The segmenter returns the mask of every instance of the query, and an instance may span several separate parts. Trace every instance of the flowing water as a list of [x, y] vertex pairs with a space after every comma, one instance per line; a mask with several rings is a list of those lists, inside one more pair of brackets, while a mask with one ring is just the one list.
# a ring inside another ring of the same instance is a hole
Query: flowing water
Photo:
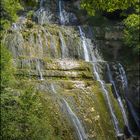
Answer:
[[64, 105], [66, 109], [73, 124], [77, 132], [79, 140], [87, 140], [87, 135], [86, 137], [85, 131], [80, 121], [76, 115], [72, 110], [66, 100], [63, 98], [63, 105]]
[[68, 57], [68, 48], [67, 48], [65, 40], [60, 30], [59, 32], [60, 39], [61, 45], [61, 58], [63, 59], [67, 57]]
[[126, 74], [124, 69], [122, 65], [119, 63], [118, 65], [121, 78], [122, 84], [124, 89], [128, 90], [128, 83]]
[[[106, 88], [105, 84], [103, 80], [101, 80], [97, 65], [94, 63], [93, 64], [93, 72], [95, 75], [98, 82], [99, 80], [99, 82], [104, 93], [104, 96], [110, 111], [112, 119], [116, 133], [117, 136], [121, 136], [124, 135], [120, 132], [119, 123], [115, 114], [113, 108], [110, 97], [109, 98], [109, 94]], [[78, 26], [80, 33], [83, 43], [83, 48], [85, 59], [85, 61], [90, 61], [90, 59], [87, 46], [86, 42], [84, 38], [84, 34], [80, 26]], [[95, 58], [97, 60], [91, 60], [94, 62], [98, 62], [98, 58], [95, 57], [97, 56], [95, 56], [91, 58]]]
[[62, 0], [59, 0], [59, 14], [60, 22], [62, 25], [65, 24], [65, 18], [63, 13], [62, 4]]
[[109, 108], [111, 115], [114, 126], [116, 133], [117, 136], [122, 136], [123, 135], [120, 131], [119, 124], [118, 120], [114, 112], [110, 97], [109, 98], [109, 94], [106, 88], [105, 84], [103, 80], [101, 80], [99, 73], [98, 73], [96, 65], [93, 64], [93, 70], [97, 80], [97, 82], [98, 80], [104, 93], [105, 99]]
[[[88, 62], [92, 61], [93, 67], [93, 73], [96, 79], [99, 83], [103, 93], [113, 124], [109, 125], [112, 127], [114, 124], [115, 131], [117, 136], [123, 136], [123, 135], [120, 130], [120, 127], [118, 119], [116, 116], [113, 102], [112, 101], [106, 85], [101, 76], [99, 67], [100, 63], [104, 63], [99, 53], [97, 48], [96, 48], [95, 44], [92, 43], [90, 39], [86, 38], [86, 36], [81, 26], [76, 27], [79, 31], [78, 35], [77, 32], [68, 31], [70, 28], [66, 26], [62, 26], [58, 28], [57, 29], [58, 25], [53, 25], [53, 29], [45, 26], [44, 27], [39, 25], [39, 29], [36, 35], [36, 37], [33, 36], [34, 32], [32, 33], [28, 43], [31, 44], [27, 49], [29, 48], [31, 50], [27, 53], [30, 53], [28, 57], [35, 57], [35, 65], [39, 76], [39, 80], [44, 80], [43, 74], [44, 74], [43, 68], [44, 69], [45, 68], [44, 64], [42, 67], [41, 59], [44, 63], [44, 59], [52, 54], [53, 58], [57, 59], [56, 54], [58, 54], [61, 50], [61, 59], [64, 59], [69, 57], [72, 59], [78, 58], [79, 59], [84, 59], [84, 61]], [[85, 132], [85, 127], [87, 131], [87, 127], [86, 124], [84, 129], [84, 127], [76, 115], [72, 110], [70, 106], [66, 100], [62, 97], [62, 103], [68, 115], [71, 122], [74, 127], [79, 140], [84, 140], [88, 139]], [[126, 111], [123, 104], [114, 81], [112, 75], [109, 65], [107, 64], [109, 79], [114, 89], [120, 109], [121, 110], [125, 125], [126, 125], [130, 134], [132, 134], [131, 130], [129, 127], [128, 119], [127, 116]], [[46, 10], [43, 6], [44, 2], [46, 1], [42, 0], [40, 2], [40, 8], [37, 12], [39, 18], [38, 19], [38, 23], [39, 23], [43, 24], [46, 19], [47, 15], [45, 10]], [[128, 91], [128, 84], [126, 75], [124, 69], [121, 64], [118, 65], [123, 88], [127, 91]], [[127, 104], [136, 123], [139, 128], [140, 128], [140, 121], [136, 112], [131, 102], [125, 96]], [[59, 18], [61, 25], [65, 25], [66, 21], [70, 21], [68, 20], [64, 19], [69, 17], [65, 16], [62, 3], [64, 1], [60, 0], [59, 1]], [[74, 38], [72, 38], [66, 39], [63, 30], [65, 30], [67, 34], [68, 32], [73, 33], [72, 35], [77, 37], [75, 41]], [[21, 47], [21, 51], [15, 44], [15, 48], [14, 49], [14, 44], [12, 48], [15, 54], [20, 52], [24, 53]], [[62, 61], [62, 65], [67, 68], [66, 71], [70, 69], [66, 66], [67, 64], [70, 66], [71, 64], [75, 66], [76, 65], [73, 61], [70, 63], [64, 63], [66, 62]], [[57, 94], [56, 88], [54, 84], [52, 83], [49, 88], [51, 88], [51, 91], [55, 94]], [[17, 24], [13, 24], [13, 28], [14, 30], [18, 29]], [[79, 39], [79, 34], [80, 34], [81, 39], [78, 43], [76, 42]], [[29, 67], [31, 67], [30, 61], [28, 62], [22, 62], [25, 63], [29, 63]], [[50, 70], [54, 69], [53, 70], [57, 69], [54, 64], [54, 67]], [[56, 27], [56, 31], [52, 30]], [[24, 44], [20, 42], [19, 42], [18, 44]], [[77, 72], [79, 69], [76, 68]], [[63, 69], [59, 70], [62, 72]], [[17, 38], [14, 39], [17, 41]], [[42, 35], [42, 31], [43, 29], [43, 33]], [[86, 123], [83, 118], [82, 122], [83, 120]], [[57, 67], [60, 67], [60, 63], [59, 66]], [[72, 27], [74, 31], [74, 28]], [[22, 41], [25, 42], [25, 40]], [[48, 51], [51, 50], [51, 52]], [[81, 103], [80, 106], [82, 106]], [[68, 40], [69, 42], [66, 41]], [[113, 134], [114, 136], [114, 131]]]
[[12, 27], [15, 31], [16, 30], [18, 29], [17, 25], [18, 24], [14, 23], [13, 22]]
[[138, 128], [140, 129], [140, 119], [138, 115], [135, 110], [135, 109], [132, 104], [129, 100], [127, 96], [128, 96], [128, 83], [126, 74], [124, 69], [122, 65], [119, 63], [118, 65], [121, 78], [122, 85], [125, 92], [125, 99], [129, 108], [131, 113]]
[[82, 30], [81, 26], [78, 26], [80, 34], [82, 41], [83, 45], [82, 45], [84, 53], [84, 57], [85, 61], [90, 61], [90, 58], [88, 48], [86, 44], [85, 36], [83, 31]]
[[[79, 140], [87, 140], [87, 137], [84, 129], [80, 121], [74, 112], [73, 112], [68, 103], [64, 98], [62, 98], [62, 102], [63, 106], [66, 110], [66, 112], [67, 112], [70, 119], [72, 123], [72, 124], [74, 127], [76, 131], [77, 136]], [[54, 84], [51, 84], [51, 88], [53, 93], [56, 94], [57, 94], [57, 92], [54, 86]]]
[[125, 98], [126, 101], [132, 115], [136, 124], [139, 129], [140, 129], [140, 119], [135, 110], [132, 104], [129, 100], [130, 99]]
[[42, 56], [43, 58], [43, 48], [42, 39], [40, 34], [38, 34], [38, 42], [39, 40], [38, 44], [39, 42], [38, 46], [39, 44], [39, 49], [40, 53], [39, 53], [41, 58]]
[[44, 7], [43, 6], [44, 0], [40, 0], [40, 8]]
[[107, 68], [109, 80], [112, 85], [114, 89], [115, 95], [117, 99], [120, 109], [121, 110], [124, 121], [125, 124], [128, 129], [129, 132], [132, 136], [133, 134], [129, 126], [128, 120], [125, 108], [123, 104], [120, 96], [118, 92], [114, 81], [112, 76], [112, 72], [111, 72], [109, 64], [107, 64]]
[[51, 89], [54, 94], [58, 94], [57, 93], [56, 91], [53, 83], [51, 83]]
[[37, 59], [36, 62], [36, 67], [38, 71], [40, 78], [40, 80], [44, 80], [43, 75], [41, 69], [40, 62], [41, 61]]

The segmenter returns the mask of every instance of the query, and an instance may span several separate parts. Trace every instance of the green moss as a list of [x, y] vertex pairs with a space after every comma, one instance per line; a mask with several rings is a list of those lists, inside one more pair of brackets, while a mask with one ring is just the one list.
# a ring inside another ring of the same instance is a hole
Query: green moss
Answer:
[[102, 130], [103, 131], [105, 136], [108, 136], [108, 139], [110, 139], [114, 140], [115, 138], [114, 128], [109, 114], [109, 110], [107, 109], [108, 107], [106, 104], [102, 91], [100, 88], [100, 86], [98, 82], [92, 89], [93, 89], [94, 97], [93, 97], [95, 102], [96, 110], [99, 114], [100, 118], [100, 126]]
[[[83, 86], [82, 88], [80, 85], [80, 81], [74, 82], [66, 81], [68, 82], [63, 82], [60, 84], [61, 88], [57, 89], [59, 95], [60, 95], [67, 100], [72, 109], [80, 119], [84, 126], [89, 137], [89, 139], [104, 139], [106, 138], [112, 140], [116, 139], [115, 136], [114, 128], [110, 117], [109, 112], [106, 105], [99, 83], [94, 81], [89, 82], [83, 81], [81, 81]], [[57, 82], [60, 83], [60, 81]], [[93, 85], [92, 87], [90, 86]]]

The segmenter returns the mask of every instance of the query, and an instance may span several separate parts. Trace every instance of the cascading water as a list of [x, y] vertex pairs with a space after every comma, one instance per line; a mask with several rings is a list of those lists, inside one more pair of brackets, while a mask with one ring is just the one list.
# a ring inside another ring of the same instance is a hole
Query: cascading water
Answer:
[[[44, 28], [42, 29], [45, 37], [45, 47], [46, 45], [45, 49], [47, 50], [48, 48], [48, 42], [47, 33], [45, 29]], [[51, 36], [51, 35], [50, 33], [49, 36]], [[53, 37], [51, 37], [51, 38], [52, 38]]]
[[55, 89], [53, 82], [51, 85], [51, 89], [54, 94], [58, 94], [57, 93]]
[[112, 119], [116, 133], [116, 135], [120, 137], [121, 136], [122, 136], [124, 135], [120, 132], [119, 123], [115, 114], [113, 108], [109, 95], [108, 91], [107, 91], [104, 83], [101, 79], [96, 67], [97, 66], [93, 64], [93, 70], [97, 80], [97, 82], [98, 80], [104, 93], [105, 98], [110, 111]]
[[40, 62], [37, 58], [36, 63], [36, 67], [39, 73], [40, 79], [40, 80], [44, 80], [42, 72], [40, 66]]
[[82, 30], [81, 26], [78, 26], [80, 34], [82, 41], [83, 45], [82, 45], [84, 53], [84, 57], [85, 61], [90, 61], [90, 58], [88, 48], [86, 44], [85, 36], [83, 31]]
[[66, 45], [66, 43], [63, 36], [61, 32], [59, 30], [59, 34], [61, 43], [61, 58], [63, 59], [67, 57], [68, 57], [68, 49]]
[[127, 96], [128, 96], [128, 83], [126, 74], [124, 69], [122, 65], [119, 63], [118, 65], [121, 78], [122, 85], [125, 93], [125, 99], [128, 106], [133, 117], [136, 124], [139, 129], [140, 129], [140, 119], [132, 104], [129, 100]]
[[15, 31], [16, 30], [18, 29], [17, 25], [18, 24], [14, 23], [13, 22], [12, 27]]
[[[64, 98], [62, 98], [62, 102], [63, 106], [66, 110], [73, 125], [77, 133], [77, 136], [79, 140], [87, 140], [87, 137], [84, 129], [80, 121], [74, 112], [73, 112], [68, 103]], [[57, 94], [57, 91], [55, 89], [54, 84], [51, 84], [51, 88], [53, 93], [56, 94]]]
[[109, 64], [107, 64], [107, 68], [109, 80], [113, 87], [115, 92], [115, 95], [117, 99], [120, 109], [121, 110], [125, 125], [127, 128], [130, 134], [133, 135], [133, 134], [129, 126], [127, 115], [123, 104], [120, 96], [118, 92], [114, 81], [112, 76], [112, 72], [111, 72]]
[[[99, 62], [103, 63], [104, 62], [101, 58], [98, 51], [90, 39], [86, 37], [82, 27], [78, 26], [79, 31], [78, 35], [73, 26], [69, 27], [65, 26], [58, 27], [60, 26], [56, 24], [49, 24], [48, 19], [47, 12], [47, 7], [44, 7], [43, 4], [47, 5], [44, 0], [40, 0], [40, 8], [38, 11], [39, 16], [38, 21], [41, 25], [37, 25], [35, 29], [37, 30], [28, 29], [23, 32], [24, 33], [32, 31], [27, 41], [24, 39], [25, 45], [30, 47], [26, 48], [27, 54], [24, 54], [27, 60], [29, 56], [28, 53], [30, 53], [30, 58], [33, 58], [32, 64], [29, 63], [29, 67], [33, 66], [30, 70], [31, 74], [39, 75], [39, 80], [45, 80], [45, 82], [40, 82], [45, 85], [49, 83], [50, 85], [50, 81], [46, 78], [48, 74], [52, 82], [50, 86], [47, 90], [42, 86], [46, 91], [50, 89], [54, 96], [59, 97], [56, 99], [63, 99], [57, 102], [61, 106], [63, 106], [71, 122], [74, 127], [79, 140], [92, 139], [96, 139], [96, 135], [99, 139], [103, 136], [110, 136], [115, 137], [112, 123], [99, 120], [99, 126], [93, 126], [96, 120], [94, 122], [94, 111], [102, 117], [102, 112], [93, 104], [88, 99], [87, 107], [81, 100], [85, 95], [87, 90], [86, 87], [90, 88], [91, 87], [94, 93], [94, 83], [93, 88], [90, 84], [90, 82], [95, 82], [100, 84], [99, 91], [102, 89], [105, 100], [108, 107], [108, 111], [105, 107], [101, 106], [101, 111], [105, 112], [107, 120], [111, 119], [114, 125], [115, 130], [117, 135], [121, 137], [123, 135], [120, 130], [118, 118], [116, 116], [117, 111], [116, 107], [113, 103], [114, 99], [111, 98], [109, 93], [100, 73], [100, 64]], [[72, 104], [77, 106], [77, 100], [76, 102], [74, 98], [79, 99], [80, 103], [78, 108], [78, 114], [84, 123], [84, 128], [76, 115], [72, 110], [70, 106], [66, 100], [67, 95], [55, 95], [59, 92], [54, 88], [58, 87], [53, 84], [57, 78], [60, 79], [61, 82], [57, 81], [58, 85], [64, 82], [62, 85], [68, 84], [66, 89], [66, 93], [71, 91], [75, 94], [68, 94], [68, 95], [76, 104]], [[118, 92], [114, 81], [113, 80], [111, 72], [108, 69], [109, 73], [110, 82], [114, 88], [118, 103], [122, 112], [123, 118], [129, 132], [132, 133], [129, 127], [128, 120], [125, 109], [120, 96]], [[71, 22], [69, 16], [62, 6], [62, 0], [59, 0], [59, 14], [60, 22], [63, 26]], [[119, 65], [120, 69], [119, 69], [123, 86], [124, 88], [128, 87], [127, 79], [124, 70], [120, 64]], [[139, 119], [131, 103], [126, 97], [126, 101], [133, 115], [138, 126], [139, 124]], [[56, 61], [57, 58], [60, 58], [60, 50], [61, 48], [61, 58], [64, 59], [69, 57], [73, 59], [82, 57], [86, 62], [84, 62], [81, 60], [68, 61], [58, 60], [61, 62]], [[77, 79], [84, 80], [82, 87], [86, 91], [81, 95], [76, 82]], [[86, 80], [80, 75], [78, 78], [77, 74], [80, 70], [80, 73], [87, 71], [84, 69], [88, 69], [91, 73], [91, 77], [86, 76]], [[86, 65], [89, 65], [88, 61], [92, 61], [93, 67], [93, 71], [96, 80], [92, 81], [92, 73]], [[75, 78], [63, 78], [63, 76], [67, 71], [69, 74], [74, 73]], [[85, 110], [90, 110], [90, 106], [95, 107], [95, 111], [91, 110], [91, 117], [85, 114], [89, 114]], [[15, 44], [14, 53], [19, 53], [19, 48]], [[34, 73], [34, 62], [35, 60], [37, 72]], [[75, 85], [71, 87], [71, 79]], [[89, 80], [91, 81], [85, 86], [85, 84]], [[97, 130], [101, 130], [103, 132], [98, 133]], [[81, 41], [79, 41], [79, 33], [81, 38]], [[76, 95], [73, 91], [77, 90]], [[16, 29], [16, 25], [15, 24], [13, 28]], [[56, 22], [53, 23], [58, 23], [58, 17]], [[64, 33], [68, 33], [66, 37]], [[53, 75], [49, 75], [49, 71]], [[46, 56], [49, 57], [49, 59], [46, 59]], [[96, 99], [98, 100], [99, 93]], [[69, 66], [73, 67], [72, 70]], [[111, 115], [108, 114], [109, 110]], [[24, 66], [21, 68], [24, 70]], [[87, 100], [83, 98], [85, 102]], [[86, 129], [87, 135], [84, 129]], [[45, 26], [40, 26], [43, 24]], [[27, 61], [23, 63], [28, 63]], [[63, 68], [60, 67], [63, 65]], [[90, 100], [93, 101], [93, 98]], [[51, 7], [49, 10], [51, 11]], [[47, 23], [47, 25], [43, 23]], [[83, 54], [81, 50], [83, 50]], [[45, 74], [45, 78], [43, 77]], [[102, 129], [106, 128], [106, 130]], [[76, 61], [76, 63], [73, 62]], [[93, 133], [90, 132], [93, 131]]]
[[44, 0], [40, 0], [40, 8], [44, 7], [43, 6]]
[[72, 121], [75, 128], [77, 132], [79, 140], [87, 140], [87, 136], [86, 136], [84, 128], [83, 128], [81, 123], [77, 116], [75, 114], [70, 107], [66, 100], [63, 98], [63, 104], [65, 107], [70, 117], [71, 121]]
[[122, 65], [119, 63], [118, 65], [121, 78], [122, 84], [123, 84], [123, 88], [127, 90], [128, 88], [128, 84], [127, 77], [125, 73], [125, 71]]
[[43, 46], [41, 36], [42, 35], [38, 34], [38, 39], [39, 43], [38, 41], [39, 45], [38, 43], [40, 52], [41, 53], [38, 53], [42, 55], [39, 57], [43, 57]]
[[[117, 137], [118, 136], [122, 136], [123, 134], [120, 132], [119, 123], [115, 114], [113, 108], [108, 92], [106, 89], [104, 82], [102, 81], [99, 74], [98, 69], [96, 64], [93, 64], [93, 71], [96, 77], [97, 81], [99, 81], [100, 84], [104, 93], [105, 98], [109, 108], [111, 115], [114, 125]], [[84, 38], [84, 32], [83, 34], [82, 30], [80, 26], [78, 26], [80, 33], [83, 43], [83, 48], [85, 57], [85, 61], [90, 61], [90, 57], [89, 56], [86, 42]], [[92, 56], [92, 59], [93, 62], [98, 62], [98, 58], [97, 58], [94, 56]], [[93, 59], [94, 57], [96, 60]]]
[[62, 4], [62, 0], [59, 0], [59, 14], [60, 22], [62, 25], [65, 24], [65, 19], [63, 13]]

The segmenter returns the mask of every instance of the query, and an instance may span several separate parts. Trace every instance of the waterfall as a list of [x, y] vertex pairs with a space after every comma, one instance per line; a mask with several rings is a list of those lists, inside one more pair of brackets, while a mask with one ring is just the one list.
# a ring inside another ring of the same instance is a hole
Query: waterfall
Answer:
[[30, 75], [31, 68], [31, 64], [30, 59], [28, 60], [24, 59], [22, 60], [21, 61], [21, 68], [24, 69], [26, 67], [28, 67], [29, 71], [29, 80], [31, 80], [31, 73]]
[[38, 34], [39, 47], [40, 51], [40, 52], [38, 53], [42, 55], [39, 57], [43, 57], [43, 48], [42, 39], [40, 34]]
[[55, 89], [53, 82], [51, 85], [52, 92], [55, 94], [57, 93]]
[[75, 126], [78, 136], [79, 140], [87, 140], [87, 136], [86, 136], [84, 128], [83, 128], [81, 123], [77, 116], [75, 114], [70, 107], [66, 100], [63, 98], [63, 103], [65, 104], [63, 104], [65, 107], [68, 113], [70, 118], [73, 123], [74, 127]]
[[132, 104], [129, 100], [127, 96], [128, 90], [128, 83], [126, 74], [124, 69], [122, 65], [119, 63], [118, 65], [121, 78], [122, 85], [125, 92], [125, 99], [128, 106], [130, 110], [131, 114], [133, 117], [136, 124], [139, 129], [140, 129], [140, 119], [138, 115], [135, 110], [135, 109]]
[[131, 102], [126, 98], [126, 101], [132, 115], [136, 124], [139, 129], [140, 129], [140, 119], [133, 106]]
[[40, 0], [40, 8], [44, 7], [43, 6], [44, 0]]
[[[97, 65], [94, 63], [93, 64], [93, 73], [94, 73], [97, 80], [97, 82], [98, 80], [100, 84], [104, 94], [104, 96], [110, 111], [112, 119], [116, 133], [116, 135], [120, 137], [124, 135], [120, 132], [119, 123], [115, 114], [113, 108], [110, 97], [109, 98], [109, 94], [107, 90], [103, 80], [101, 80]], [[80, 33], [83, 43], [83, 48], [85, 57], [85, 61], [89, 61], [90, 59], [87, 46], [84, 36], [84, 32], [83, 34], [82, 30], [80, 26], [78, 26]], [[96, 55], [95, 57], [93, 52], [92, 61], [94, 62], [98, 62], [98, 58], [96, 58]]]
[[31, 80], [31, 73], [30, 75], [31, 67], [31, 63], [29, 59], [28, 62], [27, 61], [29, 68], [29, 80]]
[[123, 104], [120, 96], [118, 92], [114, 81], [112, 76], [112, 72], [111, 72], [109, 64], [107, 64], [107, 68], [109, 80], [113, 87], [115, 92], [115, 96], [116, 95], [119, 106], [122, 113], [122, 114], [124, 121], [125, 124], [130, 134], [133, 135], [133, 134], [129, 126], [127, 115]]
[[97, 80], [97, 82], [98, 80], [104, 93], [105, 98], [107, 102], [107, 104], [109, 108], [113, 122], [116, 133], [117, 136], [121, 136], [124, 135], [120, 132], [119, 123], [115, 114], [113, 108], [109, 95], [108, 91], [107, 91], [103, 80], [101, 80], [99, 73], [96, 66], [97, 65], [93, 66], [93, 70]]
[[13, 22], [12, 27], [15, 31], [16, 30], [18, 29], [17, 25], [18, 24], [14, 23]]
[[90, 61], [90, 58], [87, 45], [86, 44], [85, 36], [82, 30], [81, 26], [78, 26], [80, 34], [82, 41], [83, 45], [82, 45], [84, 53], [84, 57], [85, 61]]
[[[77, 134], [79, 140], [87, 140], [87, 137], [84, 129], [80, 121], [74, 112], [73, 112], [68, 103], [63, 97], [62, 99], [62, 103], [68, 114], [70, 119], [71, 119], [71, 121], [76, 130]], [[51, 84], [51, 88], [53, 93], [56, 94], [57, 94], [57, 91], [55, 89], [54, 84]]]
[[[44, 34], [45, 40], [45, 44], [44, 42], [45, 46], [46, 51], [48, 48], [48, 44], [47, 33], [45, 29], [46, 28], [42, 28]], [[49, 35], [50, 36], [51, 36], [50, 32]]]
[[[54, 41], [56, 41], [53, 35], [49, 33], [48, 33], [50, 37], [50, 43], [51, 55], [52, 57], [57, 58], [58, 57], [57, 48], [55, 44], [56, 42]], [[46, 43], [47, 44], [47, 40]], [[60, 36], [60, 35], [59, 34], [59, 36]], [[46, 45], [46, 46], [47, 46], [48, 45]]]
[[63, 14], [62, 5], [62, 0], [59, 0], [59, 14], [60, 22], [62, 25], [65, 24], [65, 19]]
[[61, 43], [61, 58], [63, 59], [67, 57], [68, 57], [68, 49], [66, 45], [66, 43], [63, 36], [61, 32], [59, 30], [59, 35]]
[[122, 65], [119, 63], [118, 65], [121, 78], [121, 79], [123, 86], [124, 89], [128, 90], [128, 83], [126, 74], [124, 69]]
[[36, 67], [39, 73], [40, 79], [40, 80], [44, 80], [43, 75], [41, 71], [40, 64], [40, 60], [37, 59], [36, 62]]

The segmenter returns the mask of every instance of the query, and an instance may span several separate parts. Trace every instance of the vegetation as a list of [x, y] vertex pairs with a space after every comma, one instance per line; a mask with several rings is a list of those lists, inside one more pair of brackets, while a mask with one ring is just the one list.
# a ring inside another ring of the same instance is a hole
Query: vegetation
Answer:
[[[2, 42], [0, 47], [1, 51], [1, 59], [0, 63], [1, 75], [1, 105], [0, 103], [1, 109], [1, 134], [0, 139], [3, 140], [60, 140], [64, 140], [68, 138], [71, 140], [73, 137], [70, 133], [72, 130], [72, 128], [68, 126], [65, 119], [62, 114], [60, 115], [59, 109], [54, 102], [50, 97], [49, 93], [45, 93], [40, 92], [32, 82], [23, 81], [19, 79], [15, 76], [16, 70], [13, 64], [13, 60], [11, 54]], [[36, 7], [38, 4], [38, 0], [1, 0], [0, 10], [1, 14], [1, 22], [0, 27], [1, 39], [4, 32], [9, 29], [12, 23], [18, 19], [20, 10], [28, 7]], [[83, 0], [82, 7], [86, 9], [90, 15], [94, 15], [98, 12], [112, 12], [119, 9], [124, 10], [128, 9], [129, 7], [133, 7], [137, 2], [137, 0], [126, 0], [122, 2], [121, 0], [103, 1], [101, 2], [97, 0]], [[129, 46], [133, 48], [134, 52], [138, 53], [139, 49], [139, 25], [140, 27], [139, 18], [139, 13], [136, 6], [133, 14], [127, 16], [127, 18], [123, 21], [126, 27], [124, 31], [124, 37], [125, 43]], [[27, 19], [31, 19], [34, 13], [33, 8], [27, 13]], [[27, 28], [32, 28], [33, 26], [32, 22], [28, 21]], [[51, 28], [53, 33], [56, 29], [56, 25], [55, 28]], [[85, 73], [82, 73], [82, 76], [85, 76]], [[24, 34], [27, 34], [29, 30]], [[92, 7], [96, 7], [95, 9]]]
[[[97, 13], [103, 14], [104, 12], [111, 13], [117, 10], [121, 11], [120, 16], [123, 15], [123, 16], [125, 15], [124, 23], [125, 27], [124, 32], [124, 40], [126, 45], [132, 47], [134, 51], [134, 53], [139, 54], [139, 49], [140, 45], [139, 34], [140, 21], [139, 16], [139, 1], [137, 0], [123, 0], [125, 1], [119, 0], [106, 0], [102, 1], [94, 0], [82, 0], [81, 7], [85, 9], [86, 9], [90, 16], [91, 15], [95, 15]], [[127, 10], [132, 12], [129, 15], [127, 11]]]
[[[45, 94], [42, 93], [36, 89], [32, 82], [23, 81], [19, 79], [15, 76], [16, 71], [17, 71], [15, 67], [13, 62], [12, 56], [2, 41], [0, 46], [1, 52], [1, 59], [0, 63], [1, 75], [1, 92], [0, 96], [1, 104], [0, 103], [1, 111], [1, 125], [0, 129], [1, 133], [0, 138], [2, 140], [53, 140], [51, 139], [65, 140], [68, 136], [70, 140], [73, 139], [71, 134], [69, 132], [71, 131], [66, 129], [69, 128], [64, 118], [60, 114], [58, 106], [55, 105], [49, 95], [45, 97]], [[15, 23], [18, 18], [18, 12], [24, 8], [26, 3], [29, 7], [28, 2], [33, 4], [35, 0], [30, 1], [6, 0], [2, 0], [0, 5], [1, 11], [1, 18], [0, 33], [6, 32], [9, 28], [14, 21]], [[33, 11], [31, 11], [26, 15], [29, 19], [33, 16]], [[1, 39], [3, 39], [3, 35], [1, 34]]]
[[[55, 119], [56, 115], [52, 110], [50, 111], [50, 106], [52, 107], [51, 101], [49, 99], [45, 100], [43, 96], [43, 95], [33, 88], [31, 84], [25, 85], [21, 84], [20, 80], [16, 79], [15, 75], [16, 69], [14, 68], [12, 56], [4, 44], [1, 42], [0, 48], [1, 50], [1, 59], [0, 63], [1, 75], [1, 93], [0, 97], [1, 101], [0, 108], [1, 106], [1, 134], [0, 139], [3, 140], [37, 140], [52, 139], [50, 138], [56, 139], [60, 139], [58, 135], [60, 134], [58, 133], [56, 134], [57, 130], [54, 127], [52, 123], [58, 123]], [[2, 0], [1, 3], [0, 7], [1, 17], [1, 22], [0, 27], [1, 39], [3, 39], [2, 37], [2, 33], [4, 33], [11, 25], [14, 21], [15, 23], [18, 18], [18, 11], [22, 10], [23, 8], [23, 2], [27, 2], [28, 1], [10, 0]], [[53, 117], [50, 115], [55, 115], [55, 117]], [[55, 114], [53, 114], [49, 113], [51, 112]], [[52, 118], [51, 120], [49, 119]]]
[[139, 55], [140, 43], [140, 31], [139, 33], [140, 29], [140, 21], [139, 17], [140, 19], [139, 15], [135, 14], [132, 14], [128, 16], [129, 17], [125, 19], [124, 22], [124, 23], [126, 27], [124, 31], [124, 38], [125, 44], [132, 48], [134, 53]]
[[[4, 45], [1, 45], [1, 59], [0, 63], [1, 73], [1, 93], [0, 97], [1, 101], [0, 108], [1, 106], [1, 134], [0, 139], [3, 140], [49, 140], [54, 139], [65, 140], [67, 136], [71, 139], [73, 139], [71, 137], [70, 130], [67, 130], [68, 127], [62, 114], [60, 116], [59, 108], [54, 104], [52, 99], [49, 96], [49, 94], [45, 96], [48, 93], [43, 94], [37, 90], [32, 82], [23, 81], [18, 79], [14, 76], [16, 71], [16, 70], [13, 66], [13, 61], [11, 55]], [[64, 130], [65, 134], [62, 133]]]
[[134, 5], [139, 1], [137, 0], [123, 0], [125, 1], [119, 0], [106, 0], [102, 1], [96, 0], [82, 0], [82, 3], [81, 4], [82, 8], [86, 9], [89, 14], [91, 15], [95, 15], [96, 12], [112, 12], [116, 10], [125, 10]]
[[33, 9], [34, 8], [36, 8], [39, 2], [39, 0], [20, 0], [20, 1], [24, 8], [25, 6], [25, 8], [29, 7]]
[[1, 19], [0, 30], [2, 31], [9, 28], [11, 24], [17, 20], [18, 18], [18, 13], [21, 9], [22, 10], [28, 6], [26, 5], [34, 7], [37, 6], [38, 2], [38, 0], [1, 0], [0, 7]]
[[19, 0], [1, 0], [0, 8], [1, 18], [0, 30], [3, 30], [9, 28], [10, 24], [13, 22], [15, 22], [18, 17], [17, 12], [22, 9], [22, 7], [20, 3], [19, 4]]
[[[23, 90], [22, 92], [16, 93], [18, 91], [12, 91], [12, 89], [7, 89], [3, 91], [1, 95], [1, 139], [6, 140], [11, 140], [18, 139], [22, 140], [23, 139], [33, 139], [38, 138], [36, 139], [41, 139], [41, 136], [43, 137], [47, 134], [47, 130], [45, 129], [44, 129], [46, 124], [44, 123], [45, 119], [46, 118], [42, 119], [42, 117], [45, 117], [45, 108], [43, 111], [43, 108], [42, 103], [40, 99], [41, 99], [37, 93], [34, 93], [32, 89]], [[40, 135], [37, 134], [41, 133], [42, 134]]]
[[10, 87], [12, 86], [15, 80], [13, 75], [15, 70], [13, 66], [12, 56], [11, 55], [7, 49], [5, 48], [3, 44], [2, 43], [0, 47], [1, 51], [1, 59], [0, 63], [1, 75], [1, 89], [6, 89], [4, 88]]

